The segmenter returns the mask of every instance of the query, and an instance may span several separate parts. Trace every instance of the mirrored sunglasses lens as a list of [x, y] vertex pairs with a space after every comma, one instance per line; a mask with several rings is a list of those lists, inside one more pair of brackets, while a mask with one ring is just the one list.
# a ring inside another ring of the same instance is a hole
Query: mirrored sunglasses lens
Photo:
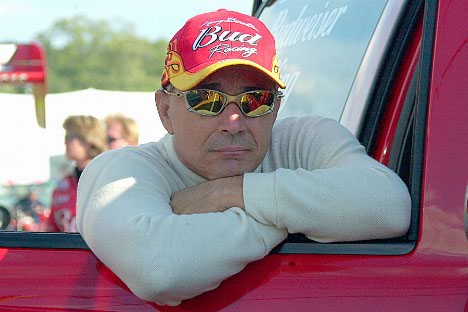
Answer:
[[205, 115], [216, 115], [221, 111], [223, 103], [224, 97], [223, 95], [217, 92], [208, 90], [193, 90], [186, 93], [186, 98], [188, 103], [192, 110], [200, 114]]
[[245, 115], [251, 117], [260, 116], [270, 112], [274, 105], [275, 100], [275, 96], [273, 92], [265, 91], [252, 91], [254, 92], [249, 92], [244, 95], [241, 99], [241, 108]]

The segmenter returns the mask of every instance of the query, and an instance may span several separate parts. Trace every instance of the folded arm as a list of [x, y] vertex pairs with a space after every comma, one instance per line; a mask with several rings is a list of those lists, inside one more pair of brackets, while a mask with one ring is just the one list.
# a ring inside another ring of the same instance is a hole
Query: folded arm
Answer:
[[[406, 187], [399, 177], [389, 169], [368, 156], [355, 137], [336, 121], [325, 118], [300, 119], [291, 123], [286, 120], [275, 133], [272, 151], [265, 163], [265, 170], [270, 173], [247, 173], [244, 177], [244, 199], [246, 211], [261, 223], [274, 225], [291, 233], [302, 233], [314, 240], [322, 242], [347, 241], [386, 238], [404, 235], [409, 227], [411, 206], [410, 196]], [[288, 169], [267, 168], [268, 163]]]
[[177, 215], [173, 213], [169, 203], [172, 192], [170, 185], [163, 182], [164, 178], [153, 164], [144, 159], [129, 159], [125, 153], [114, 151], [99, 156], [86, 168], [80, 180], [78, 195], [78, 208], [77, 219], [79, 231], [95, 255], [124, 281], [131, 290], [140, 298], [161, 304], [176, 305], [182, 301], [217, 287], [224, 279], [235, 274], [244, 268], [248, 263], [262, 258], [275, 246], [285, 238], [286, 232], [269, 225], [262, 225], [239, 208], [233, 208], [221, 213], [211, 213], [188, 215]]
[[221, 178], [204, 182], [195, 186], [180, 190], [173, 193], [171, 197], [170, 205], [174, 213], [179, 214], [192, 214], [212, 212], [222, 212], [233, 207], [244, 209], [243, 188], [243, 176], [235, 176], [233, 177]]

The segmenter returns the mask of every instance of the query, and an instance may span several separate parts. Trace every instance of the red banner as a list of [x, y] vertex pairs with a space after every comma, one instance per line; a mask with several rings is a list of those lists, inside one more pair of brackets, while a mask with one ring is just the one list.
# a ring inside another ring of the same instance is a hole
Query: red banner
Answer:
[[37, 44], [0, 44], [0, 83], [40, 83], [44, 84], [46, 79], [46, 64], [45, 53], [42, 47]]
[[46, 59], [44, 50], [39, 44], [34, 43], [30, 44], [0, 44], [0, 84], [33, 84], [33, 94], [35, 99], [36, 115], [38, 123], [41, 127], [45, 127], [45, 96], [47, 91], [46, 76]]

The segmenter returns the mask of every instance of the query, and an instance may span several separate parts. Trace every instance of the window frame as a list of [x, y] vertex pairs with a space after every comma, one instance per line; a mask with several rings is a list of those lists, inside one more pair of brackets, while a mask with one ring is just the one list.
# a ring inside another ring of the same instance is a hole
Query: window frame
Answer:
[[[320, 243], [309, 240], [302, 235], [291, 235], [282, 243], [272, 250], [271, 254], [303, 254], [354, 255], [401, 255], [410, 253], [416, 245], [419, 226], [419, 208], [421, 204], [422, 181], [424, 154], [424, 145], [429, 94], [429, 88], [432, 64], [432, 56], [437, 10], [437, 0], [427, 0], [424, 12], [423, 33], [418, 82], [415, 107], [414, 132], [412, 149], [411, 176], [411, 195], [413, 202], [413, 211], [412, 230], [407, 237], [384, 240], [374, 240], [362, 242], [336, 243]], [[79, 233], [51, 233], [29, 232], [15, 232], [1, 231], [0, 236], [0, 248], [7, 248], [69, 249], [90, 249]], [[380, 79], [385, 83], [376, 84], [371, 99], [380, 105], [384, 105], [385, 99], [388, 95], [391, 79]], [[373, 145], [375, 138], [374, 134], [378, 123], [373, 123], [372, 127], [364, 126], [359, 137], [361, 141], [368, 149]], [[379, 113], [379, 108], [369, 110], [370, 114]], [[396, 57], [402, 57], [404, 52], [400, 49]], [[374, 100], [379, 93], [382, 98], [380, 102]], [[386, 54], [395, 57], [391, 50]], [[397, 40], [398, 34], [396, 34], [393, 40]], [[394, 75], [391, 70], [387, 75]], [[371, 119], [371, 115], [365, 118]]]
[[[410, 228], [407, 234], [403, 237], [385, 240], [374, 240], [358, 242], [323, 244], [311, 241], [304, 237], [295, 238], [290, 235], [287, 240], [273, 250], [272, 253], [316, 254], [379, 255], [403, 255], [412, 252], [416, 246], [418, 237], [422, 188], [422, 183], [424, 156], [424, 148], [432, 59], [434, 36], [437, 14], [437, 0], [422, 1], [409, 1], [404, 12], [418, 12], [423, 9], [423, 31], [421, 52], [419, 63], [413, 75], [417, 77], [417, 83], [414, 105], [415, 109], [414, 118], [409, 118], [407, 123], [403, 123], [400, 127], [414, 127], [411, 150], [410, 179], [410, 193], [412, 200], [412, 215]], [[391, 44], [379, 73], [379, 79], [376, 83], [367, 104], [368, 109], [358, 136], [361, 143], [365, 146], [367, 151], [371, 151], [375, 143], [380, 124], [394, 81], [398, 67], [405, 53], [405, 47], [413, 34], [420, 14], [414, 14], [410, 20], [404, 19], [397, 28], [392, 41], [400, 44]]]

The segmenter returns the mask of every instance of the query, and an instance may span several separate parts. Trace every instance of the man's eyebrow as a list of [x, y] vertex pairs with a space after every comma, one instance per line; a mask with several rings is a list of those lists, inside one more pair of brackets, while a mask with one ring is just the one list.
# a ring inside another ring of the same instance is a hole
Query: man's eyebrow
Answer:
[[219, 89], [219, 88], [221, 84], [220, 83], [212, 82], [214, 83], [204, 84], [202, 83], [197, 86], [196, 88], [201, 89], [211, 89], [215, 90]]

